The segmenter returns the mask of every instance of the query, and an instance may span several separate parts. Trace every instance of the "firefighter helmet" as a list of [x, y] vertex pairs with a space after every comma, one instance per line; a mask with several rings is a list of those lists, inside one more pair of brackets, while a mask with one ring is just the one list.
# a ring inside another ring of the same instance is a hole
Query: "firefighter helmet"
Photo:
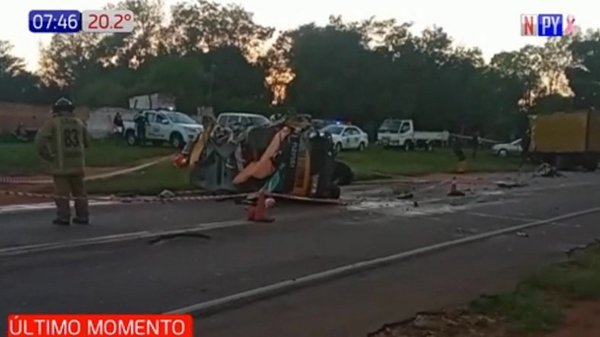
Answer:
[[61, 97], [53, 104], [52, 108], [52, 112], [55, 113], [62, 113], [64, 112], [71, 113], [73, 112], [75, 108], [72, 102], [68, 99], [64, 97]]

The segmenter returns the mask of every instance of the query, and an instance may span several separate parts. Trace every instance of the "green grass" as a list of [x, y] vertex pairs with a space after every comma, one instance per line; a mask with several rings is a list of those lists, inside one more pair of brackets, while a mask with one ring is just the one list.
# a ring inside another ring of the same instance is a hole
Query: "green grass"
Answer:
[[[420, 151], [405, 152], [400, 150], [384, 149], [380, 147], [371, 147], [363, 152], [342, 152], [340, 159], [350, 165], [354, 170], [357, 177], [367, 177], [375, 175], [384, 176], [409, 176], [422, 175], [436, 173], [447, 173], [456, 171], [457, 159], [451, 150], [445, 149], [437, 149], [432, 152]], [[518, 158], [499, 158], [488, 152], [480, 152], [476, 158], [467, 157], [467, 166], [468, 172], [492, 172], [513, 171], [517, 170], [520, 162]]]
[[[361, 180], [406, 175], [420, 175], [443, 172], [452, 172], [456, 167], [457, 159], [450, 150], [404, 152], [396, 150], [387, 150], [377, 147], [372, 147], [363, 152], [343, 152], [339, 159], [350, 165], [355, 172], [356, 179]], [[91, 193], [115, 193], [126, 192], [152, 194], [165, 189], [177, 190], [193, 188], [188, 182], [188, 171], [174, 168], [169, 162], [136, 173], [99, 181], [93, 181], [88, 184]], [[87, 152], [86, 164], [91, 167], [121, 167], [130, 166], [146, 159], [173, 153], [172, 149], [164, 147], [131, 147], [113, 140], [94, 142]], [[38, 158], [33, 143], [0, 143], [0, 151], [3, 155], [0, 164], [0, 174], [37, 174], [46, 172], [45, 163]], [[480, 153], [476, 159], [468, 158], [469, 171], [482, 172], [508, 171], [518, 169], [518, 159], [497, 158], [487, 153]]]
[[[449, 151], [427, 152], [412, 152], [408, 153], [374, 148], [361, 153], [355, 152], [343, 152], [340, 159], [350, 165], [355, 171], [357, 179], [363, 180], [388, 176], [409, 175], [415, 175], [440, 172], [452, 172], [456, 165], [456, 157]], [[119, 177], [98, 181], [92, 181], [88, 183], [88, 190], [93, 193], [123, 193], [127, 192], [145, 194], [155, 194], [165, 189], [174, 190], [192, 189], [194, 187], [189, 184], [189, 171], [173, 167], [170, 162], [148, 168], [148, 169]], [[498, 158], [483, 153], [476, 159], [470, 159], [469, 164], [477, 171], [502, 171], [515, 170], [519, 162], [513, 159]]]
[[189, 178], [189, 170], [174, 167], [172, 163], [168, 161], [138, 172], [103, 180], [87, 181], [86, 186], [89, 193], [98, 194], [109, 194], [116, 193], [148, 195], [157, 194], [166, 189], [174, 191], [179, 190], [188, 190], [194, 187], [190, 185]]
[[499, 295], [482, 297], [471, 303], [472, 309], [480, 313], [498, 316], [505, 318], [511, 331], [523, 333], [531, 333], [552, 330], [560, 326], [563, 317], [562, 312], [572, 301], [591, 300], [600, 300], [600, 249], [594, 248], [578, 255], [568, 261], [544, 267], [520, 284], [515, 291]]
[[[173, 153], [173, 149], [165, 147], [132, 147], [125, 144], [106, 140], [108, 141], [96, 141], [92, 143], [86, 154], [86, 162], [89, 167], [104, 167], [129, 166], [142, 160]], [[0, 143], [0, 153], [2, 153], [2, 159], [0, 162], [0, 174], [30, 174], [45, 173], [47, 168], [45, 164], [37, 155], [33, 143]]]

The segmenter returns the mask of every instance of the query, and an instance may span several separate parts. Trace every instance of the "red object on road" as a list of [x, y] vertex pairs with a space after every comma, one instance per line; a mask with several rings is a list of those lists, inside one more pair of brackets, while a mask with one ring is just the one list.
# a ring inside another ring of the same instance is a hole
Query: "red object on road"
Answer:
[[450, 192], [449, 191], [448, 196], [465, 196], [465, 193], [459, 190], [458, 189], [457, 185], [456, 180], [457, 179], [453, 178]]
[[247, 209], [247, 220], [255, 222], [273, 222], [275, 218], [268, 218], [267, 213], [266, 196], [264, 191], [260, 191], [255, 206], [252, 206]]
[[188, 165], [188, 161], [189, 159], [187, 155], [180, 153], [176, 155], [173, 162], [175, 166], [180, 168], [187, 167]]

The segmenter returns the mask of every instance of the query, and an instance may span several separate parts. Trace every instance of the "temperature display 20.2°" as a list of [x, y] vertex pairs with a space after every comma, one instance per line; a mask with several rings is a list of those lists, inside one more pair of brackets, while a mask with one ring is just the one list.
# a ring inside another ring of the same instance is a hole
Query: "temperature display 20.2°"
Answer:
[[108, 33], [127, 33], [133, 31], [135, 25], [133, 12], [129, 10], [89, 10], [82, 12], [82, 30], [85, 32]]

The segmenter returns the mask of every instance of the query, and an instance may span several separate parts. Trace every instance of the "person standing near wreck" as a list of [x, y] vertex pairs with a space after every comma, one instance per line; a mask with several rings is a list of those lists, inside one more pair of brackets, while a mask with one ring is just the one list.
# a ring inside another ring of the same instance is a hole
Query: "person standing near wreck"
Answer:
[[529, 149], [531, 142], [531, 131], [528, 127], [525, 131], [523, 136], [521, 140], [521, 149], [522, 147], [521, 156], [521, 161], [519, 167], [520, 168], [522, 168], [528, 160], [529, 158]]
[[143, 145], [145, 144], [146, 136], [146, 125], [149, 125], [149, 122], [147, 118], [143, 113], [139, 113], [134, 119], [134, 121], [136, 128], [136, 137], [139, 145]]

